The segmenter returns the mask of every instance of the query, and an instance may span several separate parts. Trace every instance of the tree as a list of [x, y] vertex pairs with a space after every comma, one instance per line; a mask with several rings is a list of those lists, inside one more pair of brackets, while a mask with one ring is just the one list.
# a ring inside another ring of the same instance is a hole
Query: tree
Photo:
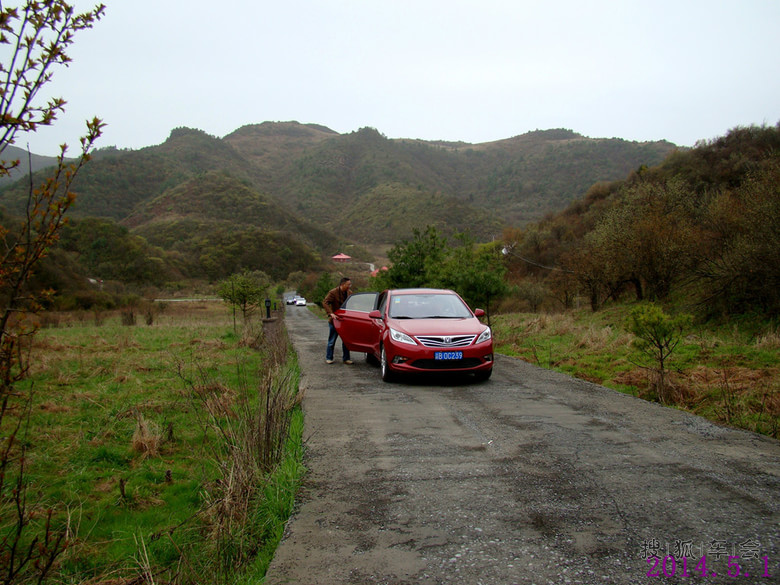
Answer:
[[413, 230], [413, 239], [400, 242], [387, 253], [392, 263], [388, 271], [379, 273], [374, 284], [379, 288], [441, 287], [455, 289], [471, 306], [484, 303], [489, 318], [490, 301], [504, 294], [507, 289], [504, 279], [506, 269], [500, 252], [501, 242], [479, 245], [467, 234], [454, 234], [454, 240], [460, 244], [452, 247], [439, 233], [435, 227], [429, 225], [425, 231]]
[[490, 303], [507, 292], [507, 286], [504, 278], [506, 271], [500, 250], [502, 243], [498, 241], [489, 244], [477, 245], [469, 235], [456, 233], [455, 238], [461, 245], [451, 250], [438, 267], [430, 266], [429, 273], [434, 278], [429, 282], [433, 286], [439, 286], [455, 290], [473, 307], [480, 305], [484, 306], [490, 321]]
[[431, 280], [435, 277], [433, 272], [438, 270], [447, 253], [447, 243], [434, 226], [427, 226], [424, 231], [414, 228], [412, 240], [405, 240], [393, 247], [387, 254], [391, 264], [388, 271], [380, 273], [378, 281], [381, 288], [410, 288], [430, 285]]
[[581, 259], [584, 284], [599, 282], [608, 296], [617, 297], [628, 285], [633, 286], [637, 300], [665, 300], [674, 286], [689, 274], [696, 243], [700, 238], [691, 220], [689, 191], [680, 181], [672, 180], [661, 184], [642, 183], [623, 189], [616, 205], [607, 211], [585, 238], [584, 256], [590, 256], [594, 260]]
[[549, 294], [547, 287], [539, 280], [527, 278], [520, 282], [516, 287], [516, 293], [518, 297], [526, 301], [530, 306], [531, 312], [537, 312], [544, 301], [545, 297]]
[[321, 305], [330, 290], [336, 286], [336, 280], [332, 274], [325, 272], [318, 278], [310, 295], [311, 296], [310, 300], [316, 304]]
[[245, 324], [252, 314], [264, 300], [266, 296], [266, 290], [270, 283], [270, 278], [261, 272], [250, 273], [245, 272], [240, 274], [234, 274], [219, 283], [218, 290], [221, 298], [230, 305], [241, 310], [243, 320]]
[[126, 282], [163, 284], [171, 272], [164, 259], [165, 253], [161, 250], [156, 250], [149, 245], [144, 238], [130, 233], [128, 229], [112, 220], [96, 218], [85, 218], [69, 222], [61, 231], [60, 247], [79, 258], [79, 263], [87, 269], [89, 277]]
[[[14, 144], [17, 132], [35, 132], [39, 126], [51, 125], [67, 103], [61, 98], [54, 98], [41, 105], [37, 100], [40, 90], [51, 81], [56, 65], [68, 65], [71, 60], [66, 52], [74, 40], [75, 33], [92, 27], [102, 16], [105, 10], [105, 5], [98, 5], [91, 12], [76, 13], [73, 7], [61, 0], [28, 1], [20, 8], [4, 8], [0, 4], [0, 44], [9, 45], [11, 50], [8, 62], [0, 64], [0, 153], [9, 145]], [[10, 168], [4, 164], [2, 168], [6, 171]]]
[[[31, 406], [33, 392], [18, 392], [15, 385], [26, 376], [29, 366], [27, 358], [30, 338], [38, 328], [34, 318], [43, 293], [28, 290], [28, 282], [36, 266], [48, 253], [57, 240], [68, 210], [75, 200], [72, 185], [102, 130], [103, 123], [97, 117], [87, 123], [87, 133], [81, 140], [81, 152], [74, 162], [65, 162], [67, 146], [63, 143], [54, 172], [39, 186], [34, 185], [31, 171], [24, 215], [21, 219], [4, 218], [0, 232], [0, 406], [0, 572], [2, 582], [8, 584], [32, 580], [43, 582], [67, 545], [65, 530], [57, 530], [52, 522], [53, 511], [35, 510], [27, 499], [26, 452], [29, 447], [25, 414]], [[0, 3], [0, 44], [8, 46], [7, 61], [0, 63], [0, 154], [14, 142], [19, 132], [35, 132], [39, 126], [50, 125], [64, 108], [65, 101], [58, 97], [42, 104], [38, 101], [39, 92], [52, 78], [54, 67], [70, 63], [67, 51], [78, 31], [91, 28], [104, 12], [102, 4], [89, 12], [79, 14], [63, 0], [26, 1], [20, 8], [5, 8]], [[0, 176], [8, 175], [21, 161], [0, 161]]]
[[775, 160], [751, 176], [737, 189], [723, 191], [716, 196], [706, 210], [705, 219], [711, 247], [700, 261], [696, 271], [704, 286], [702, 304], [710, 316], [719, 311], [726, 315], [744, 312], [761, 312], [772, 318], [780, 315], [780, 161]]
[[666, 382], [666, 368], [667, 362], [683, 338], [684, 332], [691, 322], [691, 316], [684, 314], [673, 316], [667, 315], [660, 307], [651, 303], [644, 303], [635, 307], [629, 315], [628, 330], [638, 337], [635, 343], [639, 350], [657, 367], [653, 368], [657, 376], [656, 389], [659, 400], [665, 404], [674, 403], [674, 398], [671, 390]]

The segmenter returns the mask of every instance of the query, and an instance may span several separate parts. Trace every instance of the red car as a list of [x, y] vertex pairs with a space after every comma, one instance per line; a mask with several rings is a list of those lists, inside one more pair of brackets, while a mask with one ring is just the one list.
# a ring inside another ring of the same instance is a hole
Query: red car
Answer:
[[456, 292], [442, 289], [398, 289], [375, 293], [358, 293], [351, 295], [337, 312], [333, 323], [349, 351], [365, 352], [368, 358], [379, 362], [383, 380], [390, 382], [397, 374], [436, 372], [473, 373], [478, 380], [487, 380], [493, 371], [493, 345], [491, 329], [478, 320], [485, 313], [480, 308], [473, 312]]

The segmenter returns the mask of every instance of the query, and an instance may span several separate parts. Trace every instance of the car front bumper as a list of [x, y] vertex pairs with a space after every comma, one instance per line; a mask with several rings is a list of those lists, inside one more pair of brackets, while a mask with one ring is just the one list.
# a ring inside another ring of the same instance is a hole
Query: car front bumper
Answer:
[[[393, 355], [388, 355], [388, 363], [393, 371], [409, 373], [440, 372], [477, 372], [489, 370], [493, 367], [493, 347], [491, 343], [485, 343], [465, 348], [455, 348], [448, 350], [414, 347], [404, 348], [401, 344], [392, 346]], [[461, 352], [463, 356], [456, 359], [436, 359], [435, 354], [439, 352], [448, 353], [453, 351]]]

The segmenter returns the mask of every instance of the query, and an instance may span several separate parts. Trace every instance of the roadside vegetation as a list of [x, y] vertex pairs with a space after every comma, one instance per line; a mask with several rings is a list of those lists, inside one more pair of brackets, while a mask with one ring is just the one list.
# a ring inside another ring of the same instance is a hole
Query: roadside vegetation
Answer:
[[726, 136], [701, 143], [689, 151], [675, 153], [655, 168], [640, 167], [623, 181], [593, 185], [583, 199], [527, 228], [505, 230], [504, 245], [509, 291], [499, 304], [495, 335], [501, 351], [661, 403], [685, 409], [726, 424], [778, 437], [780, 390], [778, 386], [780, 306], [780, 125], [732, 129]]
[[97, 320], [93, 313], [49, 314], [49, 326], [39, 332], [32, 347], [30, 375], [18, 389], [32, 391], [23, 430], [26, 453], [25, 476], [29, 487], [24, 505], [32, 525], [50, 518], [51, 534], [65, 533], [51, 575], [67, 583], [231, 583], [262, 578], [280, 537], [302, 475], [302, 426], [297, 363], [280, 320], [246, 326], [236, 335], [229, 310], [221, 302], [159, 304], [151, 324], [131, 325], [126, 313], [101, 314]]
[[[90, 120], [77, 157], [68, 159], [65, 143], [54, 167], [19, 183], [19, 214], [0, 213], [0, 461], [0, 581], [5, 585], [52, 582], [94, 584], [168, 583], [172, 584], [256, 582], [262, 578], [280, 538], [302, 475], [302, 419], [297, 362], [280, 319], [251, 320], [252, 311], [268, 284], [261, 274], [245, 275], [221, 289], [226, 301], [242, 310], [241, 329], [222, 303], [161, 305], [136, 292], [123, 298], [125, 285], [154, 287], [165, 264], [142, 239], [97, 222], [82, 225], [60, 246], [68, 213], [75, 201], [74, 183], [92, 157], [93, 146], [102, 133], [102, 120]], [[38, 95], [51, 80], [55, 69], [70, 62], [67, 52], [75, 37], [103, 18], [104, 5], [80, 14], [65, 1], [53, 0], [0, 9], [0, 44], [7, 44], [9, 62], [0, 64], [0, 156], [22, 134], [52, 123], [64, 109], [65, 101]], [[69, 305], [62, 292], [82, 292], [87, 279], [78, 276], [77, 260], [67, 253], [69, 241], [80, 247], [87, 265], [101, 267], [122, 286], [108, 287], [99, 273], [89, 283], [94, 296], [87, 304], [73, 303], [69, 312], [54, 311]], [[0, 179], [23, 165], [21, 160], [0, 160]], [[127, 246], [112, 247], [118, 238]]]
[[[690, 325], [668, 362], [666, 379], [667, 405], [686, 410], [716, 422], [780, 438], [780, 329], [755, 328], [755, 323], [744, 322], [725, 325]], [[563, 372], [650, 401], [661, 401], [653, 369], [636, 344], [637, 338], [628, 328], [632, 303], [609, 306], [597, 313], [585, 308], [555, 313], [516, 313], [495, 315], [493, 324], [497, 351], [551, 369]]]

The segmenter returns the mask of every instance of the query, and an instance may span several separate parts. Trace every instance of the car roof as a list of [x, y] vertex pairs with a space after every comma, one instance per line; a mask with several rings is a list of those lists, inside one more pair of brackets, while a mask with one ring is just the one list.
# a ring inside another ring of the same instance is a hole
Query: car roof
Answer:
[[386, 292], [394, 295], [403, 294], [457, 294], [453, 291], [448, 289], [422, 288], [409, 288], [405, 289], [391, 289]]

